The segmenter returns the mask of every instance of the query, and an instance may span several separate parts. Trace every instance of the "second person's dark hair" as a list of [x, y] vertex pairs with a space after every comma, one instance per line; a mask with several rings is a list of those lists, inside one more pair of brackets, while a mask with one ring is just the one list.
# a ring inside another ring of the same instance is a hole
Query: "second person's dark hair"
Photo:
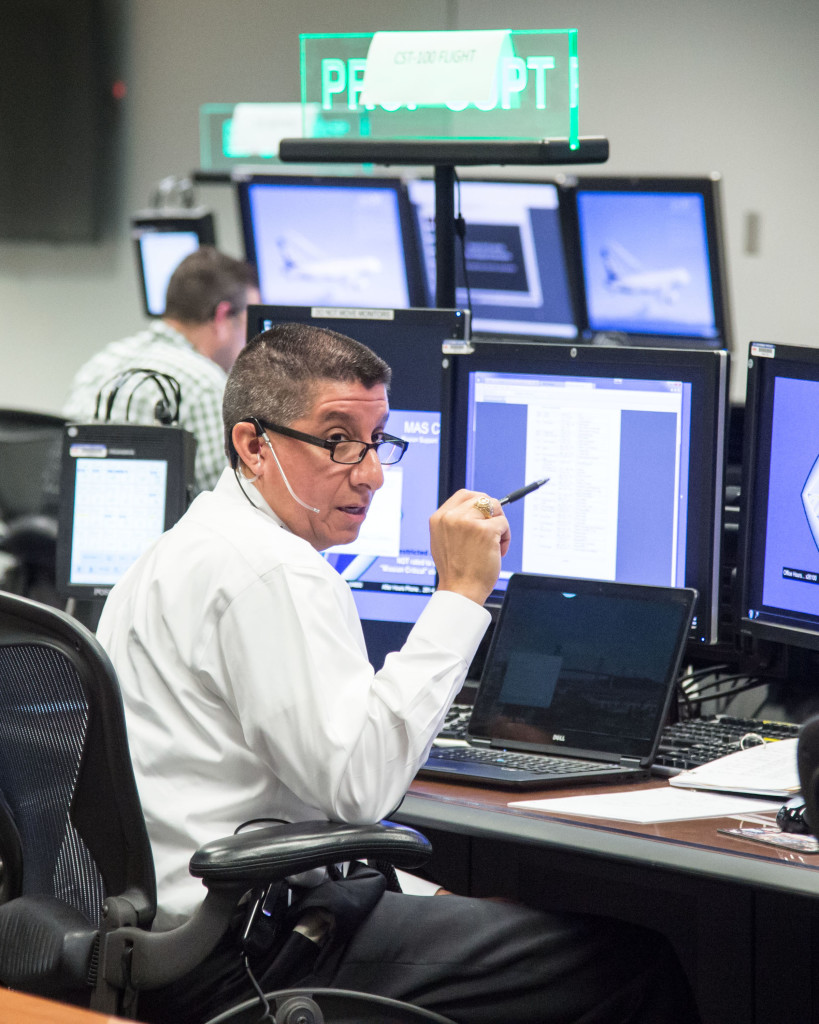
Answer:
[[249, 264], [231, 257], [210, 246], [203, 246], [186, 257], [175, 270], [169, 282], [167, 291], [165, 316], [183, 323], [205, 323], [212, 319], [219, 303], [227, 300], [235, 312], [241, 312], [247, 306], [247, 289], [259, 286], [255, 269]]

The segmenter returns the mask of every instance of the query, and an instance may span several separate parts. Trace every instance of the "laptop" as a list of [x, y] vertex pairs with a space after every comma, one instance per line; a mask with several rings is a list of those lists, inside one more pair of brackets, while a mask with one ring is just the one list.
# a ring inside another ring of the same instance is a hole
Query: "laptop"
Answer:
[[480, 679], [464, 747], [434, 747], [418, 776], [512, 788], [538, 789], [587, 783], [634, 781], [648, 776], [671, 703], [697, 595], [695, 590], [529, 574], [512, 574]]

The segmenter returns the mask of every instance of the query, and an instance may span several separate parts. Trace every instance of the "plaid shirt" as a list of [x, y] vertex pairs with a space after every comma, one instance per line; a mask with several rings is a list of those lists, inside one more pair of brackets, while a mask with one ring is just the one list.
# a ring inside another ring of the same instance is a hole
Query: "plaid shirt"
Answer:
[[[195, 484], [197, 491], [212, 489], [226, 465], [221, 408], [227, 374], [214, 362], [197, 352], [185, 337], [162, 320], [156, 320], [144, 331], [132, 337], [111, 343], [85, 363], [76, 374], [63, 408], [63, 415], [77, 422], [93, 421], [97, 398], [101, 394], [100, 417], [104, 418], [105, 404], [115, 377], [130, 368], [142, 368], [168, 374], [177, 380], [181, 389], [179, 426], [193, 433], [197, 441], [195, 468]], [[149, 425], [155, 423], [154, 408], [161, 395], [155, 383], [149, 380], [137, 387], [141, 378], [137, 375], [119, 389], [111, 413], [111, 421], [124, 421], [129, 397], [134, 392], [127, 421]]]

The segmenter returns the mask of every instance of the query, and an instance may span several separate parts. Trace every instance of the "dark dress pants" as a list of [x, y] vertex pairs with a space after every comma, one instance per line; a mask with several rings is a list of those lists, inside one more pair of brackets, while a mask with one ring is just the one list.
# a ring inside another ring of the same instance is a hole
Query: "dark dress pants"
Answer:
[[[328, 942], [305, 974], [302, 959], [281, 973], [281, 955], [270, 970], [263, 954], [254, 958], [253, 971], [265, 990], [294, 987], [347, 989], [394, 998], [431, 1010], [462, 1024], [695, 1024], [700, 1019], [683, 973], [667, 941], [659, 934], [606, 918], [569, 914], [550, 914], [515, 903], [447, 895], [424, 897], [385, 892], [348, 940]], [[158, 1024], [197, 1024], [255, 995], [241, 961], [236, 933], [227, 936], [205, 963], [173, 986], [140, 996], [138, 1018]], [[313, 944], [297, 935], [307, 953], [315, 953]]]
[[642, 1024], [694, 1024], [700, 1019], [686, 981], [668, 942], [656, 933], [605, 918], [541, 912], [515, 903], [448, 896], [420, 897], [386, 892], [339, 956], [326, 958], [304, 983], [369, 992], [401, 1000], [438, 1012], [461, 1024]]

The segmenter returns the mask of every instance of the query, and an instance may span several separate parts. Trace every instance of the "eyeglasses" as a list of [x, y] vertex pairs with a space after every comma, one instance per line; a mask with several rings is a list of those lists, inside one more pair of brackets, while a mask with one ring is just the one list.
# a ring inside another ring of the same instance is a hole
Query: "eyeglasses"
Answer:
[[374, 450], [380, 463], [385, 466], [398, 464], [409, 446], [407, 441], [384, 433], [380, 434], [379, 439], [370, 443], [357, 440], [327, 440], [286, 427], [252, 418], [243, 421], [252, 423], [262, 433], [267, 430], [329, 450], [331, 460], [339, 464], [352, 465], [361, 463], [369, 450]]

